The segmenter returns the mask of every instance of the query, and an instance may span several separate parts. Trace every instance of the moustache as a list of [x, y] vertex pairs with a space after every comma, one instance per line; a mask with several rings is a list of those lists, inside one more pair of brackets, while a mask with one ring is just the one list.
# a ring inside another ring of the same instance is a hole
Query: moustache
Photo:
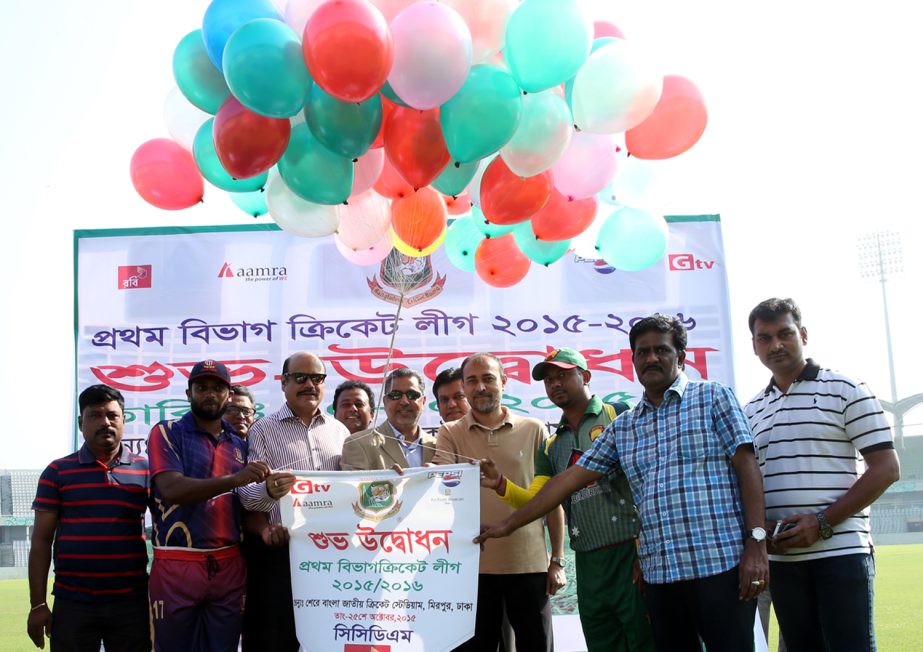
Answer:
[[314, 396], [314, 397], [318, 396], [318, 392], [317, 392], [313, 390], [302, 390], [297, 393], [298, 396]]
[[663, 368], [660, 365], [654, 364], [645, 367], [643, 371], [645, 372], [654, 370], [663, 372]]
[[110, 435], [114, 437], [117, 435], [116, 431], [111, 428], [102, 428], [97, 430], [95, 434], [100, 435]]

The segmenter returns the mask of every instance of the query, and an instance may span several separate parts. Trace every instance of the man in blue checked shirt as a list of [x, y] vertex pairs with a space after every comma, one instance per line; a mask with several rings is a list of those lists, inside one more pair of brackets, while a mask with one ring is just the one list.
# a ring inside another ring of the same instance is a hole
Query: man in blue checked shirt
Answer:
[[685, 327], [675, 318], [655, 314], [634, 324], [629, 335], [634, 367], [645, 392], [638, 406], [612, 423], [575, 465], [552, 478], [533, 499], [500, 524], [487, 525], [475, 542], [507, 535], [558, 506], [568, 495], [622, 467], [628, 479], [641, 517], [639, 560], [657, 649], [666, 652], [701, 650], [700, 638], [710, 652], [751, 652], [756, 598], [768, 585], [768, 562], [763, 525], [764, 505], [762, 483], [746, 418], [730, 388], [711, 381], [690, 381], [683, 371], [687, 338]]

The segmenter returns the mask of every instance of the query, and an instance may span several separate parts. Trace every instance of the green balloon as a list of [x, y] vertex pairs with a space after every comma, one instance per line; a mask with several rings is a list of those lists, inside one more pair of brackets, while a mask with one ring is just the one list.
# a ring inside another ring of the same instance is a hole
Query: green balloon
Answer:
[[503, 56], [514, 78], [524, 91], [532, 93], [545, 90], [574, 77], [589, 54], [593, 34], [591, 24], [585, 20], [575, 0], [525, 0], [512, 14], [507, 25]]
[[483, 64], [472, 67], [462, 88], [440, 108], [440, 122], [448, 150], [454, 161], [467, 163], [481, 159], [497, 151], [510, 140], [519, 123], [522, 111], [522, 101], [519, 87], [509, 74], [498, 67]]
[[484, 234], [477, 227], [471, 217], [462, 217], [454, 220], [447, 230], [443, 245], [446, 254], [452, 264], [463, 271], [474, 272], [475, 268], [474, 256], [478, 246], [485, 238]]
[[488, 238], [497, 237], [510, 233], [514, 230], [516, 225], [498, 225], [488, 222], [481, 210], [477, 206], [472, 206], [471, 213], [471, 218], [481, 233]]
[[306, 93], [311, 82], [302, 52], [300, 39], [288, 25], [275, 19], [263, 18], [247, 22], [235, 31], [228, 40], [223, 53], [222, 66], [229, 89], [244, 106], [261, 115], [277, 118], [287, 118], [293, 116], [303, 108]]
[[223, 75], [212, 63], [208, 56], [203, 39], [201, 30], [196, 30], [186, 35], [178, 44], [173, 54], [173, 75], [178, 87], [183, 94], [193, 105], [213, 116], [230, 93]]
[[328, 94], [318, 84], [312, 84], [304, 110], [306, 121], [315, 137], [326, 147], [334, 152], [351, 159], [356, 159], [367, 151], [379, 132], [383, 116], [380, 96], [376, 94], [367, 100], [359, 103], [342, 101]]
[[618, 270], [632, 272], [642, 270], [656, 263], [666, 252], [669, 240], [669, 231], [666, 223], [662, 216], [655, 215], [643, 210], [629, 207], [624, 207], [609, 216], [600, 229], [596, 247], [602, 259]]
[[255, 218], [260, 216], [268, 212], [267, 199], [267, 194], [264, 188], [256, 191], [239, 193], [233, 192], [228, 193], [234, 204], [247, 214]]
[[268, 172], [246, 179], [235, 179], [225, 170], [221, 164], [214, 146], [213, 133], [214, 118], [210, 118], [200, 127], [194, 139], [193, 146], [193, 155], [197, 165], [203, 177], [218, 188], [231, 192], [249, 192], [261, 189], [265, 184], [268, 177]]
[[522, 253], [535, 262], [547, 266], [563, 257], [570, 247], [570, 240], [556, 241], [541, 241], [536, 238], [531, 226], [531, 220], [516, 225], [513, 232], [514, 238]]
[[287, 185], [296, 195], [308, 201], [319, 204], [334, 205], [346, 201], [350, 195], [353, 181], [353, 164], [351, 159], [339, 155], [324, 147], [313, 134], [307, 124], [300, 124], [292, 129], [289, 145], [278, 164], [280, 174]]
[[442, 172], [431, 184], [435, 189], [442, 193], [453, 197], [462, 193], [469, 184], [477, 171], [480, 161], [476, 160], [469, 163], [449, 163]]

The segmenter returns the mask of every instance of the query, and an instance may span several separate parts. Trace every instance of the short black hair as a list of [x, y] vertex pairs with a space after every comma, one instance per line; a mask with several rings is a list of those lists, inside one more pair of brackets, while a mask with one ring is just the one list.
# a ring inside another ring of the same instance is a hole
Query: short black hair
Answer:
[[765, 322], [770, 322], [775, 321], [787, 314], [791, 314], [793, 320], [799, 329], [802, 327], [802, 317], [800, 309], [794, 300], [790, 298], [783, 299], [774, 297], [761, 302], [750, 312], [749, 319], [749, 328], [752, 336], [754, 332], [755, 322], [758, 319]]
[[247, 397], [250, 401], [252, 405], [256, 406], [256, 401], [251, 391], [246, 387], [242, 385], [238, 384], [230, 385], [230, 394], [234, 395], [243, 396]]
[[634, 353], [637, 339], [642, 335], [649, 332], [668, 333], [672, 333], [674, 348], [679, 352], [685, 352], [687, 344], [687, 330], [681, 321], [675, 317], [656, 313], [637, 322], [631, 327], [629, 334], [630, 350]]
[[442, 385], [457, 381], [463, 380], [462, 369], [460, 368], [451, 367], [440, 372], [436, 377], [433, 384], [433, 395], [438, 401], [438, 390]]
[[81, 392], [78, 398], [78, 403], [80, 414], [88, 407], [99, 405], [113, 401], [117, 402], [124, 414], [124, 398], [120, 391], [116, 389], [103, 384], [96, 384], [88, 387]]
[[333, 403], [333, 409], [336, 410], [338, 405], [338, 399], [343, 392], [350, 389], [358, 389], [362, 390], [367, 394], [369, 401], [370, 411], [374, 413], [375, 405], [375, 400], [373, 391], [369, 385], [361, 381], [355, 380], [346, 380], [338, 385], [334, 392]]
[[389, 392], [395, 378], [409, 377], [413, 377], [417, 379], [421, 391], [425, 391], [425, 381], [422, 375], [418, 372], [412, 369], [405, 367], [399, 367], [390, 371], [385, 378], [383, 385], [383, 394], [387, 394]]
[[475, 359], [482, 358], [486, 358], [495, 361], [500, 371], [501, 375], [505, 377], [505, 373], [503, 368], [503, 364], [495, 354], [487, 352], [478, 352], [480, 353], [475, 353], [465, 358], [461, 364], [460, 369], [463, 379], [464, 377], [464, 369], [467, 364]]

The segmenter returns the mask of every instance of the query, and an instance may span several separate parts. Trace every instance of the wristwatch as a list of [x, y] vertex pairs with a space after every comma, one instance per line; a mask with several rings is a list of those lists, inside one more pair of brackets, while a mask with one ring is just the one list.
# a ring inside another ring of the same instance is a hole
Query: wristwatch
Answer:
[[565, 568], [567, 563], [565, 557], [554, 556], [550, 556], [550, 562], [556, 564], [563, 569]]
[[834, 535], [834, 531], [827, 521], [824, 512], [821, 511], [816, 513], [816, 517], [819, 525], [819, 530], [820, 538], [825, 540], [829, 539]]
[[766, 530], [761, 527], [756, 527], [748, 531], [748, 538], [755, 540], [758, 542], [762, 542], [766, 540], [767, 536]]

